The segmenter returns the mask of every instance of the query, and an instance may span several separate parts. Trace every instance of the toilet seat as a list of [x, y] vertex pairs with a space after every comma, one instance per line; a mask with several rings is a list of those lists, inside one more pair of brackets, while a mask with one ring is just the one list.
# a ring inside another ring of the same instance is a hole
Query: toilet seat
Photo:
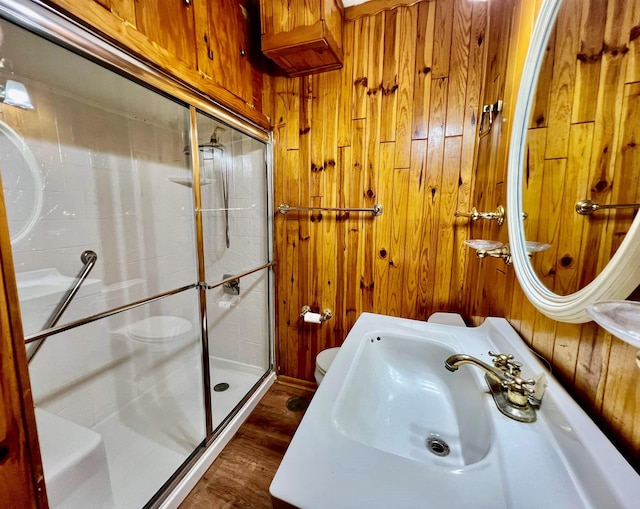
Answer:
[[329, 368], [335, 357], [341, 348], [338, 347], [334, 347], [322, 351], [317, 355], [316, 360], [316, 366], [319, 371], [324, 375]]
[[192, 326], [191, 322], [183, 318], [175, 316], [152, 316], [141, 320], [129, 325], [126, 330], [130, 338], [136, 341], [147, 343], [155, 343], [170, 340], [191, 330]]

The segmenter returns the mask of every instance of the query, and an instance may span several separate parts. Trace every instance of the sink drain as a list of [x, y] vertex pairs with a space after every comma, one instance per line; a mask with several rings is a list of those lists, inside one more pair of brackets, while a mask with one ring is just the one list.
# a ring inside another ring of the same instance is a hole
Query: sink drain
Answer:
[[216, 392], [221, 392], [226, 391], [230, 387], [228, 383], [226, 383], [222, 382], [215, 385], [214, 384], [213, 390]]
[[426, 440], [426, 446], [429, 451], [434, 454], [441, 457], [446, 456], [450, 453], [450, 449], [447, 443], [441, 438], [437, 435], [430, 435]]

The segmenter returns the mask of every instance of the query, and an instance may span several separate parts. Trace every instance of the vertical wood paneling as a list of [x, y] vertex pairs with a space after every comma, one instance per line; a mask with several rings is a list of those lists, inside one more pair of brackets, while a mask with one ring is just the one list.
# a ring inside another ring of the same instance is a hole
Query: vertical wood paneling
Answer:
[[465, 112], [468, 69], [473, 2], [457, 2], [454, 6], [453, 28], [451, 46], [449, 85], [450, 89], [450, 98], [447, 105], [447, 117], [446, 136], [457, 136], [462, 135]]
[[[462, 0], [433, 0], [362, 16], [345, 24], [343, 49], [346, 61], [341, 71], [294, 80], [276, 76], [272, 91], [281, 96], [264, 102], [274, 105], [277, 130], [275, 137], [275, 188], [290, 205], [311, 205], [361, 207], [381, 203], [386, 211], [378, 218], [363, 213], [292, 213], [275, 221], [276, 252], [283, 257], [277, 268], [278, 306], [289, 306], [286, 312], [277, 312], [277, 334], [280, 374], [307, 380], [313, 379], [314, 359], [319, 349], [340, 344], [361, 312], [373, 311], [426, 320], [432, 310], [460, 310], [464, 256], [460, 257], [462, 239], [467, 238], [468, 223], [454, 221], [454, 210], [470, 207], [477, 122], [485, 55], [486, 6]], [[302, 304], [311, 304], [315, 312], [331, 306], [335, 318], [319, 327], [303, 323], [298, 316]], [[434, 303], [436, 281], [442, 281]], [[450, 114], [456, 126], [448, 129]], [[450, 78], [449, 69], [455, 69], [456, 77]], [[276, 146], [286, 142], [287, 149]]]
[[[376, 239], [375, 268], [375, 280], [377, 284], [375, 288], [375, 309], [385, 315], [388, 311], [390, 302], [388, 293], [390, 273], [390, 265], [392, 261], [391, 237], [392, 225], [394, 219], [393, 212], [394, 208], [392, 200], [393, 196], [393, 170], [385, 171], [385, 177], [380, 179], [379, 192], [379, 199], [390, 211], [375, 219], [374, 230]], [[391, 168], [395, 155], [395, 146], [393, 142], [380, 144], [380, 163], [382, 168]]]
[[403, 27], [398, 36], [398, 72], [397, 107], [395, 129], [396, 150], [394, 168], [409, 169], [411, 148], [414, 81], [414, 72], [416, 56], [417, 5], [411, 7], [398, 9], [399, 26]]
[[405, 264], [406, 258], [405, 245], [407, 233], [406, 226], [407, 221], [406, 214], [406, 206], [409, 190], [410, 172], [402, 169], [397, 169], [392, 172], [393, 178], [393, 192], [391, 201], [392, 215], [389, 261], [388, 260], [389, 274], [389, 281], [386, 299], [388, 301], [386, 315], [401, 316], [402, 304], [404, 297], [404, 277], [406, 273]]
[[460, 2], [454, 1], [437, 1], [435, 12], [435, 28], [433, 42], [434, 49], [433, 52], [433, 59], [432, 78], [441, 78], [449, 75], [449, 67], [451, 55], [451, 43], [454, 7]]
[[380, 140], [383, 142], [395, 141], [395, 129], [397, 109], [398, 69], [398, 38], [401, 34], [403, 27], [398, 28], [398, 9], [385, 12], [385, 20], [383, 62], [383, 74], [382, 81], [380, 86], [382, 94], [382, 115], [380, 129]]
[[353, 76], [354, 60], [353, 56], [354, 46], [353, 40], [354, 38], [355, 22], [346, 22], [343, 28], [343, 39], [344, 43], [343, 50], [344, 57], [343, 64], [343, 69], [337, 73], [340, 77], [340, 90], [338, 91], [339, 99], [337, 104], [338, 114], [338, 146], [343, 147], [351, 145], [351, 129], [352, 107], [353, 84], [354, 80]]
[[[303, 213], [276, 220], [277, 277], [278, 298], [277, 329], [280, 374], [311, 381], [317, 350], [340, 344], [361, 312], [372, 311], [425, 320], [432, 311], [460, 311], [475, 324], [490, 314], [507, 317], [529, 345], [553, 363], [555, 373], [577, 400], [607, 429], [614, 442], [627, 448], [626, 456], [637, 461], [640, 454], [640, 391], [632, 390], [635, 372], [626, 347], [593, 324], [560, 324], [544, 316], [529, 304], [512, 271], [499, 260], [478, 260], [463, 244], [467, 237], [506, 239], [506, 227], [452, 218], [455, 210], [492, 209], [504, 199], [510, 120], [529, 36], [541, 1], [507, 0], [483, 2], [433, 0], [357, 18], [344, 24], [345, 66], [324, 78], [274, 79], [272, 104], [275, 111], [275, 188], [292, 205], [385, 206], [384, 216], [373, 218], [368, 214], [341, 213]], [[546, 255], [534, 256], [534, 263], [548, 274], [551, 287], [563, 292], [598, 269], [602, 261], [572, 245], [582, 239], [603, 253], [616, 249], [620, 239], [598, 241], [602, 229], [564, 212], [548, 216], [549, 203], [572, 202], [584, 193], [606, 201], [631, 196], [637, 186], [626, 185], [637, 177], [633, 170], [616, 178], [617, 167], [636, 168], [636, 144], [631, 125], [637, 124], [637, 84], [625, 84], [625, 77], [634, 76], [638, 15], [634, 6], [623, 9], [624, 1], [604, 11], [595, 0], [564, 6], [566, 28], [550, 42], [547, 57], [558, 64], [545, 63], [526, 150], [527, 172], [525, 200], [527, 236], [555, 245]], [[478, 141], [477, 132], [480, 105], [504, 99], [505, 113], [497, 116], [490, 134]], [[320, 327], [302, 323], [298, 315], [302, 304], [333, 308], [334, 318]], [[618, 232], [624, 227], [620, 217], [607, 226]], [[611, 128], [602, 123], [609, 118], [619, 121]]]
[[[435, 2], [422, 2], [417, 4], [418, 12], [417, 36], [413, 102], [413, 121], [412, 132], [413, 139], [426, 139], [428, 126], [430, 97], [431, 75], [433, 64], [433, 43], [435, 24]], [[483, 62], [471, 61], [470, 65], [476, 63], [481, 67]]]

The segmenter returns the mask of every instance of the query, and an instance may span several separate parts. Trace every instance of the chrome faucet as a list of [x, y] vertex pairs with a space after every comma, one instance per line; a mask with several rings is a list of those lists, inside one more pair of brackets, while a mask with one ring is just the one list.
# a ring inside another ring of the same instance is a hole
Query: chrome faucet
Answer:
[[524, 380], [520, 376], [522, 364], [513, 360], [513, 355], [505, 354], [496, 354], [489, 352], [493, 358], [493, 366], [467, 354], [456, 354], [449, 357], [445, 362], [445, 368], [454, 373], [462, 364], [471, 364], [485, 372], [485, 378], [498, 409], [509, 417], [522, 422], [535, 422], [536, 414], [533, 404], [534, 387], [535, 383], [534, 379]]

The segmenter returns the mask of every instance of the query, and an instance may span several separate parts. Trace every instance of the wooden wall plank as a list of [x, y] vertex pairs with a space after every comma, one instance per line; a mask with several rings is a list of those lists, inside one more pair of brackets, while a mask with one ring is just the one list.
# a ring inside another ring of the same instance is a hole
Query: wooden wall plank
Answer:
[[[440, 257], [436, 266], [433, 303], [433, 311], [448, 310], [450, 301], [451, 285], [457, 283], [451, 279], [454, 273], [455, 259], [452, 255], [455, 251], [454, 230], [455, 214], [458, 204], [458, 185], [460, 180], [462, 141], [462, 136], [445, 138], [441, 187], [440, 192], [440, 218], [438, 228], [437, 251]], [[447, 260], [442, 257], [445, 252], [451, 254]]]
[[[578, 50], [573, 112], [571, 120], [573, 124], [595, 120], [593, 104], [597, 101], [598, 86], [602, 57], [604, 50], [604, 29], [606, 17], [606, 4], [600, 0], [584, 0], [582, 7], [580, 34], [580, 45]], [[553, 58], [546, 58], [550, 65], [553, 61]]]
[[631, 83], [640, 81], [640, 3], [636, 2], [631, 2], [631, 14], [629, 40], [629, 51], [626, 81], [627, 83]]
[[449, 89], [449, 100], [447, 106], [447, 117], [446, 136], [458, 136], [462, 134], [465, 114], [468, 66], [470, 49], [473, 2], [455, 1], [454, 6], [451, 47], [450, 56]]
[[420, 265], [423, 239], [425, 235], [425, 230], [423, 226], [425, 219], [425, 211], [424, 200], [427, 195], [423, 190], [426, 183], [426, 162], [427, 140], [413, 140], [411, 147], [411, 163], [406, 204], [406, 228], [409, 233], [404, 250], [404, 262], [405, 266], [404, 277], [404, 298], [402, 302], [401, 316], [418, 316], [417, 306], [420, 276], [422, 272]]
[[412, 135], [413, 139], [426, 139], [428, 130], [428, 122], [431, 79], [431, 75], [433, 64], [433, 42], [435, 27], [435, 2], [420, 2], [418, 7], [417, 43], [416, 48], [413, 106], [413, 116]]
[[409, 169], [412, 133], [414, 78], [416, 54], [417, 20], [417, 6], [400, 8], [398, 13], [399, 25], [403, 28], [398, 38], [398, 76], [397, 105], [395, 133], [396, 147], [394, 168]]
[[393, 193], [391, 199], [392, 217], [390, 241], [390, 251], [388, 259], [389, 273], [389, 282], [387, 286], [386, 298], [388, 302], [386, 313], [393, 316], [401, 316], [402, 307], [404, 298], [404, 281], [406, 273], [406, 253], [407, 223], [406, 206], [408, 198], [409, 188], [410, 172], [403, 169], [396, 169], [391, 172], [393, 183]]
[[436, 1], [435, 22], [435, 29], [433, 41], [433, 57], [432, 78], [441, 78], [449, 75], [450, 66], [453, 17], [455, 1], [441, 1]]
[[361, 119], [366, 118], [367, 108], [368, 79], [366, 66], [367, 66], [369, 50], [369, 38], [368, 38], [370, 18], [366, 17], [357, 19], [354, 23], [353, 69], [353, 86], [352, 119]]
[[580, 2], [562, 2], [556, 25], [556, 31], [553, 66], [553, 73], [551, 81], [547, 127], [555, 134], [547, 139], [545, 157], [549, 159], [566, 157], [568, 152], [569, 139], [576, 73], [576, 55], [578, 51], [579, 40]]
[[395, 144], [391, 142], [380, 144], [380, 165], [381, 169], [378, 187], [378, 196], [380, 200], [386, 207], [385, 213], [374, 221], [375, 248], [375, 256], [374, 277], [377, 284], [374, 288], [375, 299], [374, 304], [376, 311], [387, 314], [390, 306], [389, 294], [390, 268], [392, 261], [392, 225], [396, 218], [393, 211], [398, 208], [393, 206], [394, 178], [393, 162], [395, 155]]
[[338, 105], [338, 147], [350, 146], [351, 142], [352, 97], [355, 79], [353, 74], [354, 62], [353, 54], [354, 48], [354, 38], [355, 22], [346, 22], [343, 28], [343, 39], [344, 43], [343, 47], [344, 61], [342, 71], [337, 71], [340, 76], [340, 99]]
[[587, 196], [588, 186], [588, 174], [585, 170], [589, 165], [591, 154], [587, 147], [591, 146], [593, 131], [593, 123], [588, 123], [571, 124], [569, 151], [564, 182], [564, 189], [563, 204], [557, 209], [559, 218], [559, 234], [557, 240], [557, 252], [556, 273], [554, 291], [562, 295], [567, 295], [576, 291], [578, 287], [582, 259], [587, 255], [586, 250], [580, 248], [583, 244], [583, 237], [587, 218], [576, 213], [573, 204]]
[[382, 81], [380, 87], [382, 94], [382, 110], [380, 128], [380, 138], [381, 142], [395, 141], [395, 132], [397, 108], [398, 68], [398, 57], [399, 47], [398, 40], [402, 35], [402, 31], [404, 27], [398, 25], [401, 21], [398, 17], [397, 9], [385, 13], [383, 72]]

